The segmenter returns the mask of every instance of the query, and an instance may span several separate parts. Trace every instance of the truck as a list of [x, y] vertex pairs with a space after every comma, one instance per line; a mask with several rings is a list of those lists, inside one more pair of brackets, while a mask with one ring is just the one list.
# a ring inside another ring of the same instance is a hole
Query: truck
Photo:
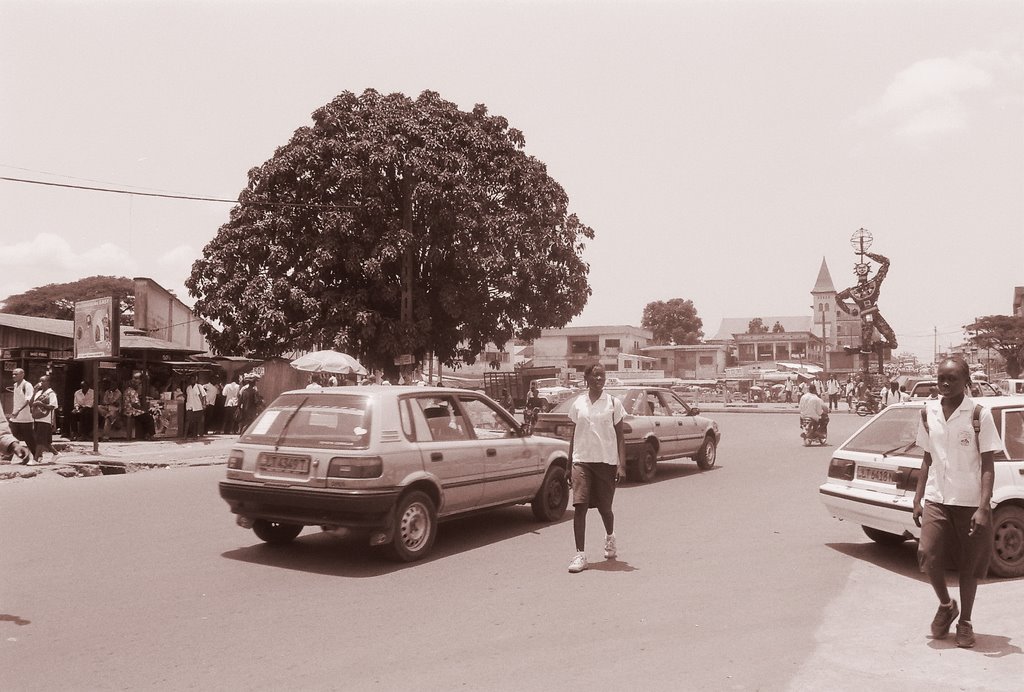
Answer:
[[559, 368], [555, 366], [542, 366], [522, 368], [511, 371], [485, 372], [483, 376], [484, 382], [484, 390], [487, 396], [497, 401], [501, 401], [503, 390], [507, 390], [512, 397], [515, 409], [525, 407], [531, 382], [539, 380], [554, 378], [560, 381], [561, 374]]

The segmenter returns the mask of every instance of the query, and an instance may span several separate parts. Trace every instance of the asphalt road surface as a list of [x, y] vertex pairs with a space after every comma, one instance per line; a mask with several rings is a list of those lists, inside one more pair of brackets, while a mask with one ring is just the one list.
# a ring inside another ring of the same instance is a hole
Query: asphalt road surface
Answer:
[[[0, 484], [0, 688], [7, 690], [129, 689], [312, 690], [863, 690], [1020, 690], [1024, 684], [1024, 580], [983, 582], [974, 616], [979, 646], [969, 651], [927, 637], [935, 597], [916, 569], [913, 544], [888, 549], [871, 544], [857, 526], [837, 522], [823, 510], [817, 495], [832, 448], [801, 447], [796, 414], [716, 414], [724, 435], [716, 469], [701, 473], [691, 461], [664, 463], [652, 485], [624, 484], [615, 499], [620, 559], [601, 560], [603, 532], [596, 511], [588, 517], [590, 570], [574, 576], [565, 571], [573, 550], [571, 512], [553, 526], [535, 522], [528, 507], [509, 508], [442, 525], [434, 553], [424, 562], [402, 565], [388, 562], [360, 541], [307, 529], [293, 545], [271, 548], [237, 525], [216, 492], [224, 467], [179, 469], [80, 479], [42, 478]], [[831, 424], [830, 439], [843, 440], [863, 419], [840, 413]]]

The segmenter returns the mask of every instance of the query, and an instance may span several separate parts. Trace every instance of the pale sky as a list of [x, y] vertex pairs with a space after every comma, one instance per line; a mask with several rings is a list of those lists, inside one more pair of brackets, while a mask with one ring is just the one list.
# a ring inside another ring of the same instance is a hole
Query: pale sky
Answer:
[[[652, 300], [692, 299], [710, 337], [722, 318], [812, 314], [810, 292], [824, 256], [838, 290], [854, 282], [850, 235], [863, 226], [876, 236], [873, 249], [893, 260], [879, 303], [904, 349], [930, 359], [936, 330], [940, 349], [961, 340], [961, 326], [982, 315], [1010, 313], [1014, 285], [1024, 285], [1024, 2], [725, 2], [436, 2], [232, 2], [221, 0], [158, 2], [65, 2], [0, 0], [0, 177], [236, 199], [249, 169], [265, 161], [320, 106], [342, 91], [417, 94], [430, 88], [467, 110], [481, 102], [525, 133], [528, 152], [543, 161], [569, 194], [571, 209], [597, 233], [585, 251], [594, 296], [573, 325], [640, 324], [643, 306]], [[155, 199], [0, 181], [0, 299], [33, 287], [98, 274], [151, 277], [183, 296], [191, 265], [228, 217], [229, 204]]]

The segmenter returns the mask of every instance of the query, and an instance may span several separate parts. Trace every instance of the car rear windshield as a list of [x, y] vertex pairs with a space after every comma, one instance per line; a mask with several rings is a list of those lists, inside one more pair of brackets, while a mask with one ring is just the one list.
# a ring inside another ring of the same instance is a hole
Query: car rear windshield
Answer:
[[[641, 390], [633, 390], [626, 388], [620, 388], [606, 387], [603, 391], [608, 394], [617, 398], [622, 402], [624, 407], [627, 411], [631, 411], [637, 394]], [[550, 410], [553, 413], [567, 413], [573, 402], [578, 396], [585, 395], [587, 390], [585, 390], [579, 395], [574, 395], [563, 401]]]
[[882, 454], [898, 454], [902, 456], [923, 458], [923, 450], [916, 445], [917, 430], [921, 419], [921, 407], [900, 407], [886, 409], [843, 445], [843, 450]]
[[311, 392], [305, 393], [284, 394], [273, 401], [240, 438], [244, 442], [304, 447], [361, 449], [367, 447], [370, 434], [371, 419], [368, 396], [344, 395]]

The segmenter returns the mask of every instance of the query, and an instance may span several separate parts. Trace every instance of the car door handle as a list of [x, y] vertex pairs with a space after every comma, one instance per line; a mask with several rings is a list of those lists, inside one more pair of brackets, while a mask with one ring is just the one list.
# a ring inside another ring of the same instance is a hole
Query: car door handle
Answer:
[[442, 461], [443, 459], [443, 454], [440, 452], [432, 452], [430, 455], [430, 460], [433, 461]]
[[486, 448], [486, 456], [491, 457], [497, 456], [496, 455], [496, 449], [492, 448], [488, 448], [487, 450]]
[[660, 421], [655, 421], [654, 423], [655, 427], [660, 427], [661, 425]]

